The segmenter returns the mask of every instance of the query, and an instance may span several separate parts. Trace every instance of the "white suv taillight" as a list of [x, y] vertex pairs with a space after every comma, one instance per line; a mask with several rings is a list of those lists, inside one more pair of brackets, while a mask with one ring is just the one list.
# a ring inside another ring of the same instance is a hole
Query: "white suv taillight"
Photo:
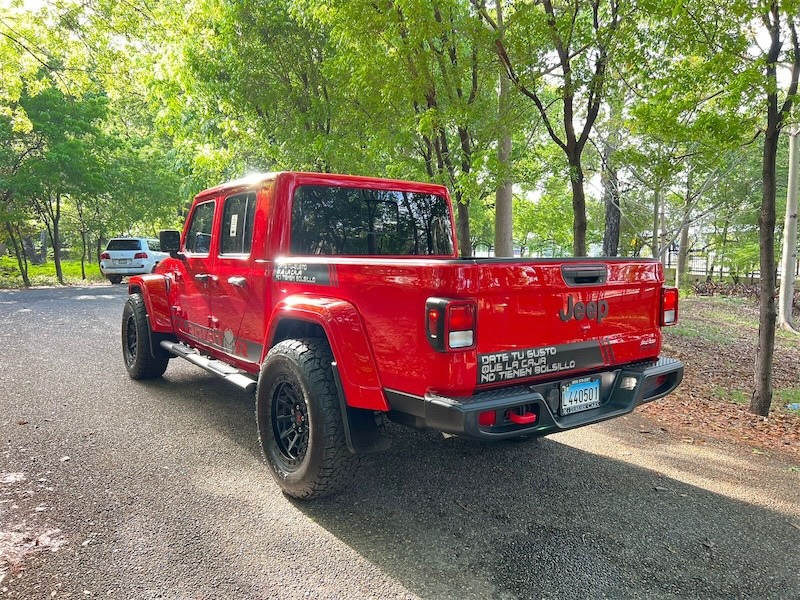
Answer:
[[148, 257], [148, 254], [145, 252], [139, 252], [134, 255], [134, 259], [145, 259], [145, 261]]
[[109, 253], [107, 252], [103, 252], [101, 255], [101, 259], [105, 260], [109, 260], [111, 257]]
[[671, 326], [677, 324], [678, 320], [678, 306], [679, 292], [678, 288], [670, 287], [666, 287], [662, 289], [661, 313], [661, 326]]
[[475, 347], [476, 341], [476, 305], [473, 301], [453, 300], [442, 298], [429, 298], [426, 303], [426, 332], [428, 340], [434, 349], [440, 352], [469, 350]]

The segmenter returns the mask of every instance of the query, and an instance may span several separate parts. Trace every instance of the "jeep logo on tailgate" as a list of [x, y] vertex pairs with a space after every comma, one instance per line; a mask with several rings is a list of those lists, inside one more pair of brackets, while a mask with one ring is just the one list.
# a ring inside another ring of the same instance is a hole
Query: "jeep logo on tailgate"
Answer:
[[597, 302], [592, 301], [587, 303], [579, 302], [575, 302], [572, 295], [567, 295], [567, 303], [566, 312], [562, 309], [559, 313], [559, 317], [563, 322], [567, 322], [573, 318], [578, 321], [585, 319], [595, 320], [599, 323], [608, 315], [609, 309], [608, 302], [604, 299]]

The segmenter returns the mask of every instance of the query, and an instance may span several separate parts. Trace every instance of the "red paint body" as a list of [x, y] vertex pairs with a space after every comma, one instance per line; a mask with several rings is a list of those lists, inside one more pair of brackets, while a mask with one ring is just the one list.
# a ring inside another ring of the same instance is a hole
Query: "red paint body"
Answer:
[[[177, 339], [254, 374], [288, 322], [310, 322], [322, 328], [329, 341], [340, 373], [346, 402], [352, 407], [388, 411], [386, 390], [417, 396], [433, 393], [452, 397], [469, 396], [481, 390], [555, 379], [552, 374], [479, 385], [479, 355], [584, 342], [596, 340], [602, 343], [602, 369], [658, 357], [661, 347], [661, 293], [664, 278], [660, 262], [652, 260], [554, 259], [460, 259], [456, 256], [294, 256], [290, 255], [291, 205], [294, 191], [299, 184], [330, 185], [434, 194], [450, 199], [444, 186], [335, 175], [281, 172], [233, 182], [207, 190], [197, 196], [192, 210], [205, 201], [216, 200], [215, 222], [209, 255], [187, 254], [186, 259], [165, 259], [154, 274], [131, 278], [130, 289], [143, 291], [153, 331], [174, 334]], [[426, 337], [426, 301], [431, 297], [474, 301], [477, 307], [475, 347], [464, 351], [437, 352]], [[221, 256], [216, 252], [224, 199], [243, 190], [257, 193], [251, 252], [246, 256]], [[606, 273], [603, 284], [574, 287], [564, 282], [563, 264], [600, 267]], [[276, 280], [276, 270], [290, 263], [321, 272], [327, 268], [329, 283], [305, 283]], [[585, 369], [559, 372], [559, 378], [580, 375]], [[575, 317], [566, 319], [570, 295]], [[450, 210], [451, 231], [457, 230]], [[608, 312], [598, 320], [597, 312]]]

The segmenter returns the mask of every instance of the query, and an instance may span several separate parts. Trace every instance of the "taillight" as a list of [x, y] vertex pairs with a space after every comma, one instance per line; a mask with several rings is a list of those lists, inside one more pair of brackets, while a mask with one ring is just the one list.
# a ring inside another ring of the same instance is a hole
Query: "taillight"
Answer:
[[677, 288], [671, 287], [666, 287], [662, 289], [661, 316], [661, 326], [669, 326], [677, 324], [678, 320], [678, 304], [679, 292]]
[[146, 259], [148, 258], [148, 254], [145, 252], [139, 252], [134, 255], [134, 259]]
[[101, 255], [101, 259], [107, 260], [111, 258], [110, 254], [107, 252], [103, 252]]
[[426, 331], [428, 340], [434, 349], [440, 352], [468, 350], [475, 347], [476, 341], [476, 306], [473, 301], [453, 300], [441, 298], [429, 298], [426, 303]]

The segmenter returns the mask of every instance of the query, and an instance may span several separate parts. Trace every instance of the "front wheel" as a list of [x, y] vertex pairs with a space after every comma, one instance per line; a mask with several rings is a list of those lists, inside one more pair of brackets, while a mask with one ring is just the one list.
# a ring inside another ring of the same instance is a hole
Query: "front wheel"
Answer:
[[265, 459], [277, 483], [286, 494], [292, 497], [306, 499], [319, 498], [338, 492], [353, 480], [361, 457], [350, 452], [347, 447], [339, 402], [331, 365], [333, 358], [329, 345], [323, 339], [299, 339], [280, 342], [271, 349], [262, 367], [256, 395], [256, 409], [260, 441]]
[[129, 375], [133, 379], [150, 379], [160, 377], [166, 370], [169, 358], [162, 353], [157, 351], [154, 357], [151, 345], [152, 333], [150, 329], [146, 308], [141, 294], [135, 293], [128, 297], [123, 312], [121, 337], [124, 362]]

